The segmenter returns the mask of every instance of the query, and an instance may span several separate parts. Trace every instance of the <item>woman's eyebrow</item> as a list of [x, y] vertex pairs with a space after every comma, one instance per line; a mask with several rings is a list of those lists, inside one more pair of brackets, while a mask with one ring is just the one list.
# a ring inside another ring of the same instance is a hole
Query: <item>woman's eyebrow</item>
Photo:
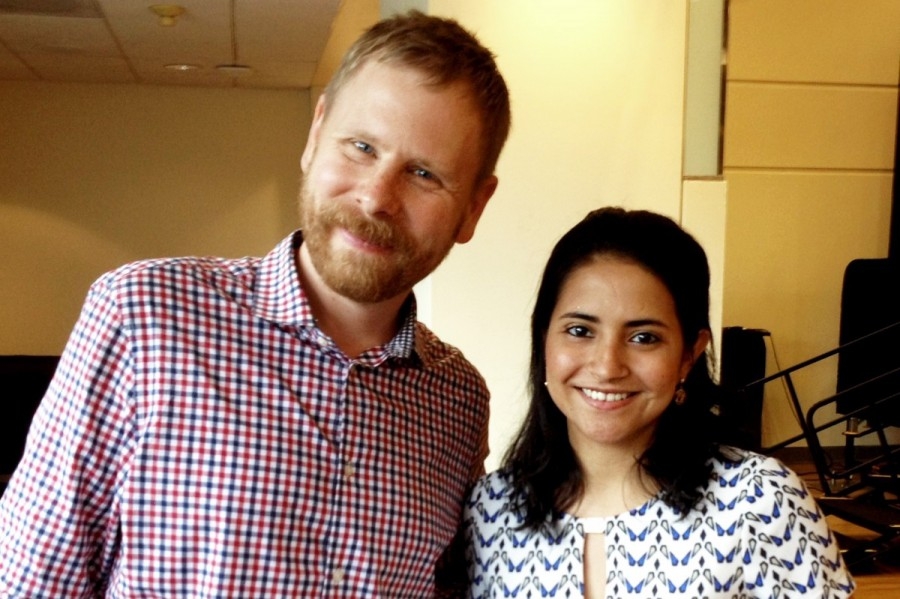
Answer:
[[[633, 328], [651, 326], [662, 328], [670, 328], [665, 322], [654, 318], [644, 318], [628, 321], [624, 324], [628, 327]], [[593, 323], [597, 323], [601, 320], [598, 316], [591, 314], [575, 311], [571, 311], [559, 315], [558, 319], [573, 319], [582, 320]]]
[[573, 311], [560, 314], [559, 318], [572, 318], [576, 319], [583, 320], [595, 323], [600, 321], [599, 317], [590, 314]]
[[656, 319], [648, 318], [646, 319], [640, 319], [626, 322], [627, 326], [632, 327], [654, 326], [664, 328], [668, 328], [668, 325], [664, 322]]

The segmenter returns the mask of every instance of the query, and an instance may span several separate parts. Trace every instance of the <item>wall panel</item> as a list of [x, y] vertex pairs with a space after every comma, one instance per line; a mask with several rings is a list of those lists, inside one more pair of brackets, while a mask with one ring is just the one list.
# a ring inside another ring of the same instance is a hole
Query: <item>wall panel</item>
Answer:
[[760, 167], [834, 169], [891, 169], [893, 165], [894, 136], [885, 134], [894, 130], [897, 111], [897, 90], [890, 88], [820, 85], [769, 84], [730, 82], [727, 86], [727, 103], [725, 116], [724, 167]]
[[900, 52], [900, 3], [896, 0], [729, 0], [728, 70], [730, 79], [745, 80], [896, 85]]

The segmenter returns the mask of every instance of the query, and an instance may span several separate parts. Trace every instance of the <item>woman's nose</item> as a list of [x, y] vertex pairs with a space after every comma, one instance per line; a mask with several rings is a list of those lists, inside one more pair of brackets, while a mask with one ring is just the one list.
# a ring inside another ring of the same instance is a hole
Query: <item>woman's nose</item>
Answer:
[[604, 342], [600, 341], [592, 354], [589, 367], [596, 377], [601, 381], [618, 379], [627, 375], [629, 371], [625, 354], [624, 349], [614, 342]]

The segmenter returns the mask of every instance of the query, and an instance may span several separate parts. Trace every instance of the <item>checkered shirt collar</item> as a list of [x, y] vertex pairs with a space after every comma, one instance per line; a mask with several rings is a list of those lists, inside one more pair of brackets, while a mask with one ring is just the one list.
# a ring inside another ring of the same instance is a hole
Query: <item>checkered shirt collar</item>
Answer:
[[[302, 243], [302, 232], [298, 230], [283, 240], [260, 262], [253, 304], [255, 313], [258, 317], [283, 326], [302, 328], [318, 328], [308, 298], [299, 279], [296, 260], [297, 251]], [[417, 326], [417, 305], [415, 295], [411, 293], [400, 312], [405, 314], [402, 325], [393, 339], [382, 348], [387, 357], [416, 360], [416, 356], [427, 363], [429, 354], [426, 340]]]

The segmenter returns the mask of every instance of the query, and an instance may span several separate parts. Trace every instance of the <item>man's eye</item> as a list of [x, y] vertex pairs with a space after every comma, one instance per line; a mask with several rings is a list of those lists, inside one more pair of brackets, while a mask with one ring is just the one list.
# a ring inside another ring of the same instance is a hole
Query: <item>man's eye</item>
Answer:
[[353, 143], [356, 148], [365, 153], [371, 153], [374, 151], [371, 145], [361, 141], [354, 141]]
[[435, 175], [431, 172], [425, 169], [421, 168], [414, 168], [410, 170], [414, 176], [420, 178], [428, 180], [434, 180], [436, 179]]

